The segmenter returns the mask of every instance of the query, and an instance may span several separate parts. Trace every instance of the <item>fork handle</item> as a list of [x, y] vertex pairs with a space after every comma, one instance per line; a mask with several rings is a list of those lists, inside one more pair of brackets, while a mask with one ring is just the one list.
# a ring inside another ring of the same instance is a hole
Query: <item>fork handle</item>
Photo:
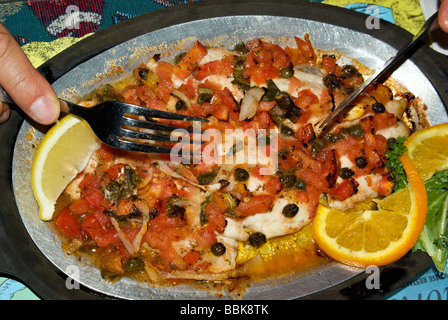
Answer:
[[2, 87], [0, 85], [0, 101], [3, 102], [10, 104], [15, 104], [15, 103]]
[[[88, 108], [85, 108], [67, 101], [60, 99], [59, 98], [61, 112], [66, 113], [71, 113], [79, 116], [85, 118], [86, 114]], [[4, 102], [9, 104], [16, 105], [16, 104], [4, 89], [0, 85], [0, 102]]]

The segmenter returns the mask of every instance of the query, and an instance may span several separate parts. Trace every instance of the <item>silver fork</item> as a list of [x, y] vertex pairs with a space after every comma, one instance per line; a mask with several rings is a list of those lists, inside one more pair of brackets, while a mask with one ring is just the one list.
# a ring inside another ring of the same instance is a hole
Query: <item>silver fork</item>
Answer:
[[[179, 141], [175, 136], [143, 132], [138, 129], [146, 129], [169, 132], [179, 129], [184, 130], [189, 133], [202, 133], [202, 131], [196, 131], [190, 128], [185, 129], [174, 126], [157, 123], [150, 120], [157, 118], [175, 120], [188, 121], [209, 122], [206, 119], [152, 109], [117, 101], [106, 101], [92, 107], [84, 107], [59, 98], [60, 104], [61, 112], [74, 114], [86, 120], [100, 141], [114, 148], [136, 152], [163, 154], [170, 154], [173, 148], [151, 144], [151, 141], [168, 142], [175, 142]], [[0, 86], [0, 101], [10, 104], [15, 104], [6, 92]], [[132, 118], [126, 115], [142, 116], [147, 120], [140, 120]], [[202, 143], [201, 141], [190, 140], [193, 144]], [[193, 156], [196, 153], [188, 153]]]

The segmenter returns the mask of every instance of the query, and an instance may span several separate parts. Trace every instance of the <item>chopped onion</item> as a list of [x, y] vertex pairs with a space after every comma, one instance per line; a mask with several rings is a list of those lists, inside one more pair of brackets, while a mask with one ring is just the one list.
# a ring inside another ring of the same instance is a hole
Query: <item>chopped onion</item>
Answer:
[[126, 249], [130, 255], [134, 255], [135, 254], [139, 251], [142, 239], [144, 235], [147, 230], [147, 226], [149, 219], [149, 213], [145, 214], [146, 213], [143, 213], [143, 217], [142, 226], [139, 232], [135, 237], [131, 243], [124, 233], [119, 226], [119, 225], [116, 219], [112, 217], [110, 217], [111, 222], [114, 228], [116, 229], [118, 236]]
[[171, 177], [178, 178], [187, 182], [194, 186], [203, 190], [205, 190], [205, 188], [197, 183], [186, 178], [172, 170], [164, 161], [157, 161], [157, 162], [159, 165], [160, 170]]
[[252, 88], [248, 90], [242, 100], [240, 111], [239, 120], [242, 121], [246, 119], [250, 119], [255, 116], [257, 110], [258, 104], [265, 93], [264, 89], [263, 89], [259, 87], [252, 87]]
[[192, 106], [190, 101], [187, 96], [183, 93], [176, 89], [173, 89], [171, 93], [173, 95], [177, 97], [184, 102], [189, 110], [192, 111]]
[[131, 243], [123, 232], [120, 228], [116, 219], [112, 217], [110, 217], [110, 220], [113, 226], [116, 230], [121, 241], [128, 252], [128, 253], [132, 255], [136, 252], [135, 248], [132, 243]]

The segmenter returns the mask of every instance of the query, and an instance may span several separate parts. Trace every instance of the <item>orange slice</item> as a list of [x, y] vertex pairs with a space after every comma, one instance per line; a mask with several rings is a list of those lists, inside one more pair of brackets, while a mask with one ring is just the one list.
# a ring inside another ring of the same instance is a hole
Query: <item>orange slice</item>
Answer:
[[427, 212], [427, 195], [423, 180], [406, 153], [400, 157], [409, 182], [406, 188], [400, 190], [383, 199], [376, 199], [359, 204], [353, 209], [343, 211], [320, 204], [312, 224], [313, 237], [318, 246], [330, 257], [342, 263], [358, 267], [366, 267], [371, 265], [380, 266], [391, 263], [401, 258], [415, 245], [424, 226]]
[[448, 122], [423, 129], [416, 132], [409, 137], [405, 143], [408, 150], [409, 157], [415, 165], [417, 169], [425, 182], [427, 180], [437, 171], [448, 169], [448, 150], [447, 146], [448, 140]]

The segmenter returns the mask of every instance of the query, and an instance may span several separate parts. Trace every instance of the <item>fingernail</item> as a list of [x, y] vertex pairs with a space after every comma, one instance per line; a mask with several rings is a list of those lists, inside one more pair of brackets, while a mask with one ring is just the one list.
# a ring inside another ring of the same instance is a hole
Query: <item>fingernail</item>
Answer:
[[32, 104], [30, 108], [31, 116], [34, 120], [43, 124], [47, 124], [52, 123], [55, 119], [57, 115], [57, 106], [50, 100], [47, 97], [43, 96], [35, 100]]

